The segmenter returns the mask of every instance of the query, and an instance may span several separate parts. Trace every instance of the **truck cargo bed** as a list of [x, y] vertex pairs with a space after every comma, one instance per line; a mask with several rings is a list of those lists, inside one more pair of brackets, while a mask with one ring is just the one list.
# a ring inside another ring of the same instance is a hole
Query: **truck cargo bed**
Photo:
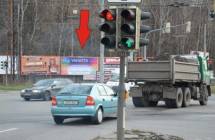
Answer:
[[167, 81], [172, 83], [184, 81], [185, 82], [196, 82], [200, 81], [200, 74], [198, 68], [198, 64], [194, 63], [187, 62], [183, 62], [177, 61], [173, 58], [169, 61], [159, 61], [131, 62], [128, 63], [127, 76], [128, 80], [131, 81], [147, 81], [158, 82], [156, 81], [163, 82], [161, 81], [167, 82]]

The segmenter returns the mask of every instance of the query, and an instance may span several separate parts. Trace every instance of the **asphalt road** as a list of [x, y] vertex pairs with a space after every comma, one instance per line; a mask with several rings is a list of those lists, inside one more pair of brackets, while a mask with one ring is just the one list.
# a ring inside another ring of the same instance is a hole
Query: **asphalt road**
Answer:
[[[9, 93], [5, 94], [0, 92], [0, 140], [88, 140], [92, 139], [97, 136], [101, 136], [109, 134], [116, 130], [116, 119], [106, 119], [103, 124], [99, 125], [94, 125], [90, 123], [85, 120], [79, 119], [71, 119], [67, 120], [64, 124], [59, 126], [55, 125], [52, 119], [50, 112], [50, 102], [38, 101], [31, 101], [27, 102], [20, 98], [19, 93]], [[130, 100], [129, 100], [127, 104], [126, 115], [126, 129], [135, 129], [151, 131], [167, 134], [176, 135], [184, 138], [187, 140], [215, 140], [215, 96], [209, 98], [208, 106], [200, 106], [198, 102], [192, 102], [192, 106], [188, 108], [174, 109], [169, 109], [165, 108], [162, 102], [159, 103], [159, 107], [151, 108], [134, 108]]]

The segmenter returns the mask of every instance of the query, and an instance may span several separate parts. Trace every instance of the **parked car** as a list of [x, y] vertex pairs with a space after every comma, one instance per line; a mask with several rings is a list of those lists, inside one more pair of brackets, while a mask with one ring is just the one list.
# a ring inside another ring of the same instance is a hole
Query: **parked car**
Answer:
[[118, 98], [116, 93], [109, 87], [104, 84], [95, 83], [91, 84], [90, 83], [86, 84], [72, 84], [67, 86], [59, 92], [59, 93], [56, 97], [52, 97], [52, 105], [51, 112], [54, 120], [56, 124], [62, 124], [64, 120], [64, 119], [76, 117], [84, 117], [91, 118], [91, 119], [94, 123], [99, 124], [103, 122], [103, 118], [108, 116], [115, 117], [117, 116], [117, 102]]
[[21, 94], [20, 94], [22, 98], [23, 98], [27, 101], [29, 101], [31, 99], [42, 99], [46, 101], [46, 100], [50, 100], [52, 96], [54, 96], [65, 86], [69, 84], [73, 83], [73, 81], [69, 79], [65, 78], [55, 78], [51, 79], [48, 79], [40, 80], [34, 84], [32, 88], [29, 88], [21, 90]]

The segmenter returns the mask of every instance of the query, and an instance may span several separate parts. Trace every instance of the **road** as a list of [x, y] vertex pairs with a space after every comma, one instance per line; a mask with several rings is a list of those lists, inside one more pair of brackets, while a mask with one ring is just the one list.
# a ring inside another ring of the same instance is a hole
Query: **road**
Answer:
[[[99, 125], [94, 125], [90, 123], [85, 120], [79, 119], [71, 119], [67, 120], [64, 124], [59, 126], [55, 125], [52, 119], [50, 112], [50, 102], [38, 101], [31, 101], [27, 102], [20, 98], [18, 93], [0, 93], [0, 140], [88, 140], [92, 139], [97, 136], [101, 136], [106, 135], [116, 130], [116, 119], [106, 119], [103, 124]], [[126, 129], [135, 129], [152, 131], [161, 133], [166, 134], [176, 135], [184, 138], [187, 140], [215, 140], [215, 96], [212, 96], [209, 101], [208, 106], [201, 106], [196, 102], [192, 102], [192, 106], [188, 108], [174, 109], [167, 109], [162, 102], [159, 103], [159, 107], [151, 108], [134, 108], [130, 99], [127, 103], [126, 116]]]

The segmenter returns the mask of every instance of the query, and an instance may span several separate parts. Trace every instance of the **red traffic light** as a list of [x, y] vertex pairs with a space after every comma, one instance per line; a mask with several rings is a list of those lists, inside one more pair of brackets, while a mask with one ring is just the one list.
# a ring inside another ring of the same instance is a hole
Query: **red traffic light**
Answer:
[[114, 10], [110, 10], [106, 9], [101, 12], [100, 13], [100, 17], [103, 18], [108, 21], [114, 21], [116, 18], [116, 12]]
[[135, 10], [131, 9], [124, 9], [123, 11], [122, 9], [121, 16], [126, 20], [134, 20], [136, 18], [136, 14]]

